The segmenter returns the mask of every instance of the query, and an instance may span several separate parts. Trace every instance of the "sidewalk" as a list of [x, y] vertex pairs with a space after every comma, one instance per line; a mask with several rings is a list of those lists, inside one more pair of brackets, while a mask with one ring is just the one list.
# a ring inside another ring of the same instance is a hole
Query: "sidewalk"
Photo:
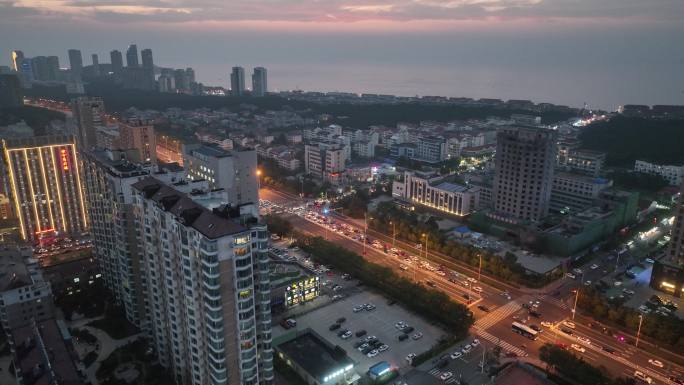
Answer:
[[[99, 329], [88, 326], [82, 326], [78, 327], [74, 325], [71, 325], [72, 328], [76, 328], [86, 330], [96, 337], [100, 348], [96, 350], [98, 357], [96, 361], [88, 368], [86, 370], [86, 374], [89, 380], [94, 384], [98, 383], [96, 377], [96, 373], [100, 366], [101, 362], [108, 358], [113, 351], [122, 346], [139, 338], [143, 334], [137, 334], [123, 339], [117, 340], [112, 339], [107, 333]], [[84, 325], [95, 319], [84, 319], [83, 322], [78, 321], [76, 322]], [[85, 357], [81, 357], [82, 360]]]

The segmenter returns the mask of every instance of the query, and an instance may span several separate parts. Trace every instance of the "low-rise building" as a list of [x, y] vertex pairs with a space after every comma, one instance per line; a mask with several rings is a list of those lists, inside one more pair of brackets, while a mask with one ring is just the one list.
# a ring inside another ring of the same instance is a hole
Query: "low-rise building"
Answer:
[[600, 192], [612, 186], [612, 181], [604, 178], [594, 177], [569, 173], [556, 172], [553, 179], [553, 183], [551, 192], [550, 207], [551, 211], [564, 213], [580, 211], [592, 205], [599, 197]]
[[327, 180], [336, 179], [340, 173], [344, 172], [347, 158], [345, 149], [337, 143], [331, 142], [317, 142], [317, 143], [305, 145], [305, 173], [311, 175]]
[[684, 179], [684, 166], [668, 165], [660, 165], [636, 159], [634, 169], [635, 171], [653, 175], [657, 175], [663, 177], [670, 185], [679, 186]]
[[403, 191], [403, 199], [441, 211], [458, 216], [468, 215], [478, 207], [479, 203], [479, 188], [449, 182], [440, 177], [436, 177], [433, 175], [426, 175], [422, 177], [412, 172], [405, 172], [403, 184], [403, 188], [393, 189], [394, 192]]

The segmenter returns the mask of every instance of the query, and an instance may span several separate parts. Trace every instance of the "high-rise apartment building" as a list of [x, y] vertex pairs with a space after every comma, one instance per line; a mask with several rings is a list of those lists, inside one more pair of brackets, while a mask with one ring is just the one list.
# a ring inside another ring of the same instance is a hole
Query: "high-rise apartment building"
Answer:
[[60, 75], [59, 58], [56, 56], [48, 56], [47, 58], [48, 74], [49, 75], [48, 80], [60, 80]]
[[91, 57], [93, 69], [93, 73], [95, 76], [99, 76], [100, 75], [100, 71], [99, 60], [98, 54], [92, 54]]
[[243, 96], [245, 89], [245, 81], [244, 68], [237, 66], [232, 68], [231, 77], [231, 96]]
[[145, 314], [142, 279], [141, 252], [136, 238], [138, 229], [135, 223], [132, 185], [151, 173], [151, 168], [129, 161], [129, 152], [107, 149], [94, 149], [84, 152], [83, 157], [84, 184], [88, 203], [88, 211], [94, 248], [93, 252], [98, 262], [105, 283], [123, 309], [128, 320], [142, 329]]
[[123, 70], [123, 57], [121, 51], [116, 50], [112, 50], [110, 53], [110, 59], [112, 68], [112, 72], [115, 74], [120, 74]]
[[139, 67], [139, 63], [137, 46], [136, 44], [132, 44], [127, 48], [126, 55], [126, 59], [127, 67], [131, 68], [135, 68]]
[[144, 163], [156, 163], [156, 137], [153, 125], [151, 121], [146, 121], [138, 119], [132, 119], [125, 122], [118, 123], [118, 130], [119, 132], [117, 144], [118, 149], [125, 150], [134, 150], [138, 152], [139, 162]]
[[346, 168], [346, 161], [347, 157], [345, 148], [338, 143], [332, 142], [319, 142], [305, 145], [305, 173], [311, 175], [329, 180], [334, 178], [336, 174], [344, 172]]
[[24, 55], [23, 51], [19, 50], [13, 50], [11, 54], [12, 65], [12, 69], [15, 71], [19, 72], [20, 68], [21, 60], [24, 59]]
[[76, 127], [77, 131], [75, 135], [80, 149], [85, 150], [94, 147], [97, 143], [97, 139], [96, 134], [97, 130], [96, 126], [104, 125], [106, 121], [104, 103], [101, 97], [80, 97], [72, 100], [72, 108], [73, 116], [76, 122]]
[[671, 240], [663, 256], [654, 262], [651, 276], [650, 285], [653, 288], [667, 293], [677, 297], [684, 297], [684, 184], [680, 185], [681, 191], [674, 219], [674, 223], [671, 232]]
[[267, 72], [266, 68], [262, 67], [255, 67], [252, 77], [252, 95], [259, 97], [265, 96], [268, 91], [267, 82]]
[[88, 222], [86, 217], [84, 196], [81, 184], [80, 169], [75, 141], [72, 136], [42, 136], [37, 137], [3, 140], [4, 167], [15, 212], [19, 220], [21, 237], [26, 240], [33, 241], [45, 236], [80, 234], [88, 230]]
[[258, 205], [217, 205], [227, 197], [219, 192], [201, 192], [190, 183], [167, 184], [151, 176], [133, 184], [134, 203], [143, 260], [148, 329], [161, 365], [169, 369], [179, 384], [206, 385], [265, 385], [273, 383], [273, 350], [271, 343], [270, 289], [268, 253], [268, 232], [266, 226], [258, 223]]
[[227, 151], [214, 146], [202, 145], [185, 145], [183, 151], [183, 164], [189, 179], [194, 180], [207, 180], [211, 188], [221, 188], [227, 191], [230, 203], [237, 204], [253, 203], [258, 202], [258, 186], [256, 177], [257, 157], [255, 150]]
[[556, 155], [557, 131], [538, 127], [511, 126], [502, 128], [497, 132], [497, 148], [495, 162], [495, 175], [493, 184], [494, 194], [494, 214], [499, 219], [512, 222], [527, 221], [537, 221], [544, 217], [548, 214], [550, 197], [552, 188]]
[[82, 73], [83, 65], [83, 61], [81, 51], [76, 49], [68, 49], [68, 54], [71, 72], [76, 78], [80, 78]]

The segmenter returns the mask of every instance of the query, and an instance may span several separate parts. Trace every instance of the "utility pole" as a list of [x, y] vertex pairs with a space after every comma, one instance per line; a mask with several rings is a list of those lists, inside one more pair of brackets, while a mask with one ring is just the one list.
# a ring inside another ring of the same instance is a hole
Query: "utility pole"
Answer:
[[484, 373], [485, 360], [486, 352], [486, 347], [482, 343], [483, 353], [481, 365], [481, 373]]
[[482, 261], [482, 253], [479, 253], [479, 263], [478, 276], [478, 280], [479, 282], [481, 277]]
[[576, 307], [577, 305], [580, 288], [578, 287], [576, 291], [576, 295], [573, 308], [572, 311], [572, 320], [574, 321], [576, 313]]
[[390, 225], [391, 223], [393, 227], [393, 237], [392, 246], [394, 249], [396, 242], [396, 223], [395, 223], [392, 221], [390, 221]]
[[367, 212], [365, 212], [364, 215], [364, 221], [365, 225], [364, 230], [363, 249], [363, 254], [366, 255], [366, 251], [367, 235], [368, 221], [367, 216]]
[[636, 337], [635, 346], [636, 347], [638, 347], [639, 340], [640, 336], [640, 332], [643, 320], [643, 315], [641, 314], [639, 314], [639, 323]]

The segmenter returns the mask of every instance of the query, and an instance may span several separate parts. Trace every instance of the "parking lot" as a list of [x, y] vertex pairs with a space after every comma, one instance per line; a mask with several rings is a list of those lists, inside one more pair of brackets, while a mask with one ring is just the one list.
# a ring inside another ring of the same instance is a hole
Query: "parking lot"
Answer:
[[[362, 375], [367, 371], [369, 367], [381, 361], [387, 361], [395, 367], [404, 367], [409, 365], [405, 357], [411, 353], [419, 354], [431, 348], [445, 332], [439, 328], [428, 323], [417, 316], [405, 310], [398, 304], [390, 305], [385, 297], [368, 291], [360, 291], [345, 298], [297, 318], [297, 329], [311, 328], [330, 342], [343, 348], [356, 363], [357, 371]], [[383, 344], [388, 346], [388, 350], [378, 353], [376, 357], [369, 358], [353, 346], [369, 336], [374, 336]], [[402, 321], [414, 328], [405, 341], [399, 341], [398, 337], [404, 333], [398, 330], [395, 326], [398, 321]], [[365, 304], [371, 304], [376, 307], [372, 310], [365, 310], [354, 312], [354, 307]], [[344, 339], [337, 335], [345, 328], [352, 333], [351, 337]], [[340, 318], [346, 318], [338, 329], [331, 331], [330, 327]], [[285, 331], [278, 325], [274, 330], [274, 336]], [[417, 333], [421, 333], [423, 337], [415, 340], [411, 337]], [[366, 335], [355, 337], [358, 331], [366, 331]]]

